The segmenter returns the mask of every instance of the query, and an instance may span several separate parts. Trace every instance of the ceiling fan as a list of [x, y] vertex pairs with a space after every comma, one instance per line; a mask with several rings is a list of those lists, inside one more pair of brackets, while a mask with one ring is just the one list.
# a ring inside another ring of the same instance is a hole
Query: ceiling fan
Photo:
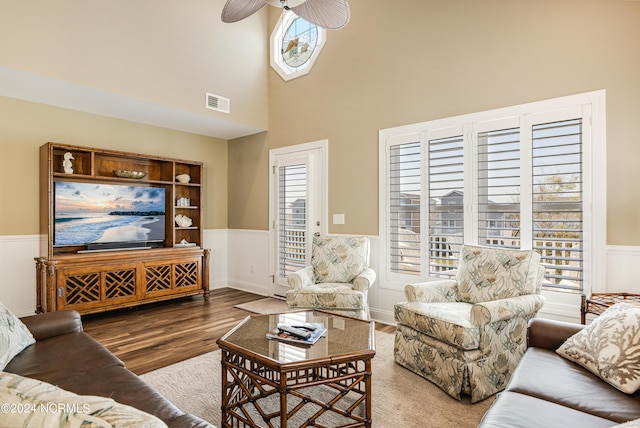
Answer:
[[237, 22], [251, 15], [259, 10], [267, 4], [285, 9], [290, 10], [300, 17], [311, 23], [323, 28], [330, 29], [339, 29], [345, 26], [349, 22], [350, 14], [349, 4], [347, 0], [227, 0], [222, 12], [222, 21], [228, 23]]

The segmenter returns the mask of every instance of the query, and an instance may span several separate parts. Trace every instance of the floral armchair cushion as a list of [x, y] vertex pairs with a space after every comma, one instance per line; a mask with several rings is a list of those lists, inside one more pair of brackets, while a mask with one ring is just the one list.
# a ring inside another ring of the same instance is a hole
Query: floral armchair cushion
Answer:
[[544, 270], [540, 265], [540, 254], [530, 250], [519, 250], [469, 245], [464, 245], [461, 251], [460, 260], [456, 276], [458, 287], [459, 300], [472, 303], [486, 302], [529, 294], [539, 294], [540, 276], [544, 274]]
[[312, 261], [311, 263], [314, 269], [314, 283], [350, 283], [364, 270], [368, 267], [369, 262], [368, 258], [369, 254], [369, 240], [365, 237], [351, 237], [347, 236], [327, 237], [322, 237], [314, 236], [313, 240]]

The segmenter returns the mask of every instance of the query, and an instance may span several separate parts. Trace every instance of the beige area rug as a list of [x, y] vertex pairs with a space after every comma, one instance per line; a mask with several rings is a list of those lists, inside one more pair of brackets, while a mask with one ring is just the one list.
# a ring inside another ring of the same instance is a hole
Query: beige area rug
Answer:
[[[428, 381], [397, 365], [393, 360], [393, 335], [376, 331], [376, 353], [372, 365], [372, 392], [373, 426], [377, 428], [401, 428], [476, 427], [492, 402], [493, 398], [471, 405], [468, 398], [458, 401], [450, 397]], [[215, 351], [140, 376], [184, 411], [198, 416], [220, 427], [221, 368], [220, 359], [220, 351]]]
[[233, 306], [236, 308], [245, 310], [251, 312], [261, 314], [272, 314], [281, 313], [289, 311], [286, 301], [274, 298], [269, 297]]

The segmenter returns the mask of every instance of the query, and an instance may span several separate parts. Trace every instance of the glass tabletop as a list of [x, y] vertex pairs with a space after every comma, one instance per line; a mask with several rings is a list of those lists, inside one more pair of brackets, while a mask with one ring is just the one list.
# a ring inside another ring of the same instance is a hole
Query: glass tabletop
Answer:
[[[302, 311], [279, 314], [263, 315], [252, 315], [248, 317], [218, 341], [219, 347], [258, 355], [282, 364], [318, 359], [334, 358], [338, 356], [360, 355], [375, 351], [374, 347], [373, 322], [320, 311]], [[299, 325], [304, 323], [322, 323], [327, 330], [325, 335], [312, 345], [288, 343], [277, 339], [267, 339], [266, 334], [277, 329], [279, 324]]]

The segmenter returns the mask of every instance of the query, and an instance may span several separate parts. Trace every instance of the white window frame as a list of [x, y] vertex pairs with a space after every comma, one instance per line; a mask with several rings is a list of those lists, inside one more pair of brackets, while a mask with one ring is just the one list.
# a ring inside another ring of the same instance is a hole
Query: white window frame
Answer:
[[316, 26], [318, 33], [318, 40], [313, 52], [310, 57], [305, 63], [298, 67], [292, 68], [283, 60], [281, 51], [283, 38], [290, 25], [297, 19], [302, 19], [289, 10], [283, 10], [282, 14], [270, 37], [270, 65], [280, 76], [285, 81], [292, 80], [305, 75], [309, 73], [318, 57], [323, 49], [326, 42], [326, 31], [323, 27]]
[[[391, 272], [389, 210], [388, 156], [390, 147], [403, 142], [415, 141], [418, 136], [422, 144], [443, 134], [449, 134], [448, 130], [461, 127], [467, 143], [465, 147], [465, 194], [475, 192], [477, 179], [475, 175], [475, 135], [494, 122], [513, 122], [515, 117], [523, 130], [530, 129], [533, 117], [571, 108], [586, 110], [590, 119], [591, 133], [585, 133], [583, 141], [584, 217], [584, 240], [590, 249], [584, 254], [583, 293], [587, 294], [595, 287], [606, 282], [606, 119], [605, 109], [606, 95], [605, 90], [591, 92], [459, 116], [379, 130], [379, 182], [380, 278], [379, 287], [401, 291], [406, 284], [440, 279], [430, 277], [427, 264], [428, 238], [428, 227], [421, 227], [421, 276]], [[477, 206], [465, 206], [465, 236], [477, 236]], [[428, 201], [422, 197], [421, 224], [428, 225]], [[422, 180], [424, 189], [428, 181], [426, 174]], [[530, 186], [523, 185], [524, 192], [530, 192]], [[530, 162], [529, 157], [523, 157], [524, 162]], [[532, 233], [523, 229], [523, 233]]]

